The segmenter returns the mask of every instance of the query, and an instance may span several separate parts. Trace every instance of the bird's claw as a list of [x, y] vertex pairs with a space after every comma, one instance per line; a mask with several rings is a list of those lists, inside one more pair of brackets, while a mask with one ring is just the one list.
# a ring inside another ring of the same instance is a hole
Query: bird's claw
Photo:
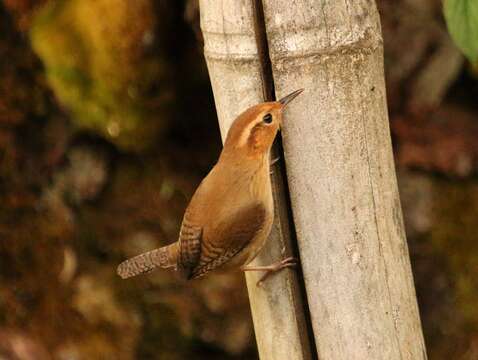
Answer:
[[296, 267], [298, 264], [298, 259], [293, 257], [288, 257], [276, 263], [270, 265], [269, 269], [266, 269], [266, 271], [264, 275], [260, 278], [256, 284], [256, 286], [261, 287], [266, 278], [267, 278], [274, 273], [275, 273], [283, 269], [288, 268]]

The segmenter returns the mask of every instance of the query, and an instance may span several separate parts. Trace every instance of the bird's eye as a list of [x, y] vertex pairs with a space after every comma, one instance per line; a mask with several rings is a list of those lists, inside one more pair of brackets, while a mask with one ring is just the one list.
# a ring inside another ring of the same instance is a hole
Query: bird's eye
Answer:
[[263, 122], [267, 124], [268, 124], [272, 123], [273, 117], [272, 119], [272, 115], [268, 113], [269, 114], [266, 114], [263, 118]]

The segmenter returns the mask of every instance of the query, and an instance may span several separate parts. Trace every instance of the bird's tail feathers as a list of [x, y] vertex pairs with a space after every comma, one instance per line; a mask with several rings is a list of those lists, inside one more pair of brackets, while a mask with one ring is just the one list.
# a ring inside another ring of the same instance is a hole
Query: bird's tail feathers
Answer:
[[176, 267], [177, 261], [177, 243], [173, 243], [173, 244], [156, 249], [150, 251], [136, 256], [125, 261], [120, 264], [117, 269], [117, 274], [124, 279], [149, 272], [158, 267], [161, 268], [165, 268]]

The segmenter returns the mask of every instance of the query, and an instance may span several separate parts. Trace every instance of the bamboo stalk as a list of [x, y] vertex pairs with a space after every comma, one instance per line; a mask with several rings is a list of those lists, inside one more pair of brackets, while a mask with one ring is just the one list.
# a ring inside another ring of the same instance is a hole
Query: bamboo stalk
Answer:
[[[201, 26], [205, 43], [204, 51], [215, 99], [222, 137], [224, 139], [234, 118], [247, 108], [263, 101], [271, 94], [272, 86], [264, 70], [266, 66], [261, 41], [265, 39], [265, 29], [259, 29], [257, 2], [252, 0], [200, 0]], [[311, 359], [311, 347], [305, 318], [304, 305], [296, 272], [291, 270], [286, 270], [270, 278], [259, 288], [255, 285], [261, 274], [253, 273], [246, 274], [246, 278], [258, 348], [261, 359], [266, 360], [288, 359], [299, 360]], [[276, 215], [271, 235], [264, 249], [253, 263], [257, 265], [269, 264], [292, 254], [287, 204], [280, 172], [276, 166], [272, 174]]]
[[306, 88], [305, 92], [290, 105], [283, 128], [283, 139], [290, 195], [310, 311], [319, 359], [427, 359], [417, 305], [396, 180], [388, 120], [384, 79], [382, 40], [378, 13], [374, 1], [320, 0], [264, 0], [265, 23], [276, 92], [279, 97], [299, 88]]

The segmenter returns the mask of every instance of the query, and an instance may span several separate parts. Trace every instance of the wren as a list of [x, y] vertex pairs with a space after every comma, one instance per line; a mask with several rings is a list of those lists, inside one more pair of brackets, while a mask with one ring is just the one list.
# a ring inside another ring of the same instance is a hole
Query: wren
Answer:
[[239, 268], [244, 271], [265, 271], [265, 275], [259, 280], [258, 284], [270, 274], [284, 268], [296, 266], [298, 260], [290, 257], [268, 266], [246, 266], [258, 255], [270, 233], [273, 221], [274, 211], [270, 172], [270, 151], [274, 140], [282, 124], [283, 112], [287, 104], [304, 91], [300, 88], [278, 101], [262, 103], [251, 107], [238, 116], [234, 121], [228, 133], [218, 161], [196, 190], [185, 212], [182, 222], [178, 241], [166, 246], [141, 254], [123, 262], [118, 266], [117, 273], [123, 278], [127, 278], [151, 271], [156, 268], [173, 268], [181, 273], [187, 279], [197, 278], [217, 269]]

